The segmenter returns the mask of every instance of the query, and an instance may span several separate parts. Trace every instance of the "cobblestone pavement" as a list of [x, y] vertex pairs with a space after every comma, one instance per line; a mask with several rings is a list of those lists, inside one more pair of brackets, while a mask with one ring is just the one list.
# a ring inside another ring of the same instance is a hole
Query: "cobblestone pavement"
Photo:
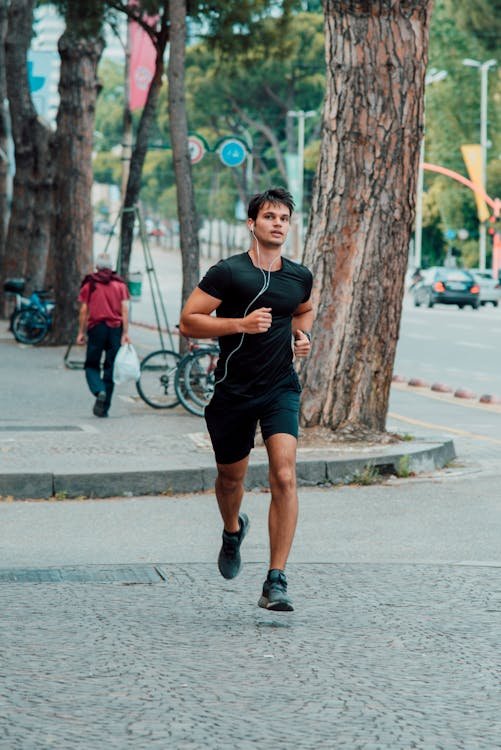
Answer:
[[0, 656], [0, 749], [5, 750], [142, 749], [213, 750], [266, 747], [312, 749], [361, 749], [456, 748], [488, 750], [501, 747], [500, 683], [501, 663], [501, 567], [421, 565], [290, 565], [289, 588], [298, 609], [292, 614], [270, 614], [256, 607], [264, 566], [248, 564], [236, 581], [224, 582], [211, 564], [156, 565], [167, 580], [152, 585], [130, 585], [103, 583], [1, 583]]

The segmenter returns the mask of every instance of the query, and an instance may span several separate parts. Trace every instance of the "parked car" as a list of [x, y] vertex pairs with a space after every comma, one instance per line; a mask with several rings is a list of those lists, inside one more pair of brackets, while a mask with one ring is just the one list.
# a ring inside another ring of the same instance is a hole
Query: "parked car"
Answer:
[[415, 306], [425, 305], [430, 308], [437, 304], [454, 304], [461, 308], [469, 304], [476, 310], [480, 305], [480, 287], [472, 274], [468, 271], [463, 269], [440, 267], [433, 267], [420, 272], [423, 278], [415, 284], [412, 290]]
[[501, 284], [495, 280], [489, 271], [481, 271], [477, 269], [470, 269], [470, 270], [480, 288], [480, 305], [485, 305], [490, 302], [493, 306], [497, 307], [501, 298]]
[[111, 233], [113, 229], [112, 224], [106, 220], [99, 220], [94, 223], [94, 231], [101, 234], [106, 235]]

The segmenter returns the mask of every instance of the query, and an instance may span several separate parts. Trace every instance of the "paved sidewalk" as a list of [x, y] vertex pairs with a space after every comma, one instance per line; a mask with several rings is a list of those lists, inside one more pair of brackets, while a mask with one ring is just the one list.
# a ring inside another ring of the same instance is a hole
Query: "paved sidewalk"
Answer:
[[0, 750], [147, 750], [254, 750], [267, 747], [285, 750], [457, 750], [496, 750], [501, 734], [499, 703], [499, 628], [501, 569], [440, 566], [336, 565], [291, 565], [289, 571], [298, 611], [288, 615], [266, 612], [255, 606], [263, 573], [258, 565], [248, 565], [237, 580], [224, 583], [211, 564], [160, 565], [163, 579], [149, 585], [91, 584], [0, 584], [2, 603], [2, 683], [0, 687]]
[[[4, 322], [0, 331], [0, 353], [2, 364], [2, 390], [0, 396], [0, 495], [21, 498], [130, 496], [204, 491], [212, 488], [215, 476], [213, 455], [203, 419], [190, 415], [180, 406], [170, 410], [153, 410], [140, 399], [133, 384], [117, 387], [108, 420], [98, 419], [92, 415], [93, 399], [88, 391], [82, 370], [65, 368], [63, 361], [65, 348], [32, 347], [19, 345], [8, 332]], [[445, 465], [455, 457], [454, 446], [450, 439], [439, 440], [435, 437], [387, 445], [373, 445], [300, 447], [298, 457], [298, 480], [302, 486], [345, 482], [369, 465], [379, 466], [383, 472], [429, 471]], [[247, 481], [249, 488], [266, 486], [268, 481], [265, 448], [259, 446], [253, 451]], [[132, 337], [141, 357], [159, 347], [158, 334], [142, 327], [132, 326]], [[74, 346], [69, 356], [72, 361], [82, 361], [84, 350]]]

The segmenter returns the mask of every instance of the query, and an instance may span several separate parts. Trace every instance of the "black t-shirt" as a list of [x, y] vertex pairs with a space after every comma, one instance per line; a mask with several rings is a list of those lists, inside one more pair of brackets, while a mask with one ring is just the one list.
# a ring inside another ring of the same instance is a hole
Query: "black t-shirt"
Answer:
[[[215, 374], [216, 381], [223, 380], [217, 386], [217, 391], [246, 398], [259, 395], [266, 389], [277, 383], [291, 372], [293, 353], [291, 340], [292, 334], [292, 316], [299, 305], [309, 299], [312, 286], [312, 274], [306, 267], [282, 256], [282, 268], [271, 272], [269, 287], [259, 295], [268, 278], [267, 269], [263, 272], [253, 264], [250, 255], [246, 252], [220, 261], [209, 269], [198, 285], [201, 290], [222, 301], [216, 311], [217, 317], [230, 318], [241, 318], [260, 307], [271, 307], [272, 325], [267, 332], [259, 334], [244, 334], [241, 346], [242, 334], [222, 336], [219, 340], [221, 352]], [[259, 294], [248, 310], [249, 303]]]

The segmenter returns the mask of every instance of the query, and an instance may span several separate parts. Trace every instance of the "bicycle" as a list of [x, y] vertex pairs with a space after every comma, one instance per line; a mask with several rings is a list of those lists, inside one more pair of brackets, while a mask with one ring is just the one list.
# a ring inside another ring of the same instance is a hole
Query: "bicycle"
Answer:
[[37, 344], [43, 340], [52, 326], [52, 316], [55, 305], [53, 301], [48, 299], [50, 292], [43, 290], [36, 290], [28, 297], [23, 296], [26, 280], [22, 278], [7, 280], [4, 284], [4, 291], [15, 295], [16, 301], [14, 310], [11, 315], [9, 328], [18, 342], [25, 344]]
[[176, 351], [161, 349], [146, 356], [140, 363], [140, 378], [136, 383], [136, 388], [140, 397], [151, 407], [157, 409], [169, 409], [179, 405], [179, 399], [174, 388], [174, 380], [178, 365], [182, 358]]
[[141, 375], [135, 386], [139, 395], [150, 407], [158, 409], [171, 409], [180, 403], [189, 411], [198, 416], [203, 416], [204, 410], [212, 395], [214, 388], [214, 372], [219, 352], [218, 344], [190, 342], [188, 352], [183, 357], [173, 350], [161, 349], [146, 356], [140, 363]]
[[215, 370], [220, 351], [217, 343], [192, 343], [189, 351], [178, 364], [175, 375], [174, 386], [179, 401], [189, 412], [202, 417], [205, 409], [213, 394], [215, 385]]

